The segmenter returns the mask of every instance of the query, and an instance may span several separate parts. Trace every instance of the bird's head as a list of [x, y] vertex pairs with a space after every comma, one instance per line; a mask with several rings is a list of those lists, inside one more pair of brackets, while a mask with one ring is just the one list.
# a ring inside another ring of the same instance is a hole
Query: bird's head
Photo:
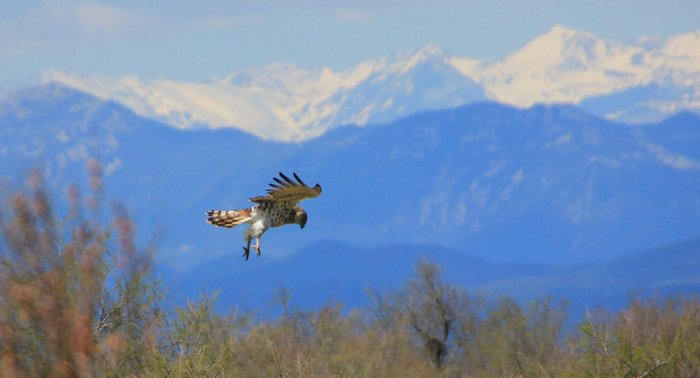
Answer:
[[296, 208], [295, 206], [295, 212], [294, 223], [295, 223], [299, 224], [302, 230], [307, 222], [307, 218], [308, 218], [306, 211], [302, 208], [297, 206]]

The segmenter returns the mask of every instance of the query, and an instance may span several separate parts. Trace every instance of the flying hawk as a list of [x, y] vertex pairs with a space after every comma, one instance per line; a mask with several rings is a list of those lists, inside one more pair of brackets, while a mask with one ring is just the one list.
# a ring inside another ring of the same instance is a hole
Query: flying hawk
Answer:
[[299, 224], [303, 229], [307, 221], [307, 213], [303, 208], [297, 205], [302, 200], [319, 196], [323, 190], [318, 183], [313, 188], [306, 185], [297, 174], [293, 172], [294, 181], [280, 172], [280, 178], [272, 178], [276, 183], [271, 183], [266, 195], [253, 197], [248, 200], [256, 204], [250, 208], [235, 210], [211, 210], [207, 212], [207, 222], [215, 226], [230, 228], [245, 223], [250, 223], [244, 234], [244, 239], [248, 244], [243, 248], [244, 252], [243, 256], [248, 261], [252, 238], [257, 239], [254, 248], [260, 257], [260, 237], [271, 227], [276, 227], [288, 224]]

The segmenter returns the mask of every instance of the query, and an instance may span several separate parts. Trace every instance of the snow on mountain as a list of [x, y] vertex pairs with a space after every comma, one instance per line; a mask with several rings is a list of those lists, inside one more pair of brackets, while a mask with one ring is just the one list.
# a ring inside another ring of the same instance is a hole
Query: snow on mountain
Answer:
[[[118, 79], [96, 76], [84, 77], [56, 72], [47, 73], [47, 81], [55, 81], [102, 98], [114, 100], [130, 108], [140, 115], [156, 119], [181, 128], [196, 126], [205, 126], [213, 128], [226, 127], [235, 127], [259, 136], [284, 140], [314, 136], [313, 130], [295, 119], [294, 114], [295, 109], [310, 101], [309, 94], [304, 92], [304, 86], [291, 86], [292, 91], [266, 83], [258, 83], [243, 79], [248, 75], [245, 71], [237, 75], [232, 75], [227, 79], [206, 83], [180, 82], [163, 80], [145, 81], [132, 77]], [[285, 73], [293, 68], [271, 67], [265, 77], [272, 82], [275, 75], [281, 80], [285, 78]], [[315, 83], [322, 81], [317, 77]]]
[[202, 126], [214, 128], [235, 127], [266, 139], [297, 141], [315, 137], [335, 125], [386, 122], [407, 114], [423, 110], [450, 107], [488, 98], [523, 108], [538, 103], [561, 103], [584, 104], [586, 109], [612, 119], [635, 122], [657, 120], [683, 109], [700, 110], [700, 31], [663, 39], [649, 37], [627, 44], [601, 38], [593, 34], [556, 25], [551, 29], [505, 58], [493, 61], [482, 61], [449, 55], [436, 46], [429, 45], [417, 50], [363, 62], [349, 70], [336, 72], [328, 68], [310, 69], [288, 64], [274, 64], [237, 70], [224, 77], [206, 82], [181, 82], [165, 80], [144, 80], [131, 76], [118, 79], [99, 76], [84, 76], [52, 71], [45, 74], [45, 81], [55, 81], [106, 99], [112, 99], [132, 109], [137, 113], [182, 128]]
[[236, 71], [223, 78], [204, 83], [180, 82], [164, 80], [143, 81], [136, 77], [116, 79], [94, 75], [82, 76], [55, 71], [45, 72], [44, 82], [55, 81], [101, 98], [114, 100], [132, 109], [137, 113], [182, 128], [201, 125], [211, 127], [236, 127], [266, 139], [287, 140], [302, 140], [319, 135], [329, 127], [340, 124], [362, 124], [388, 121], [416, 111], [453, 106], [484, 98], [480, 88], [451, 65], [443, 52], [435, 46], [427, 46], [416, 51], [364, 62], [349, 71], [335, 72], [327, 68], [308, 69], [289, 64], [273, 64], [259, 68], [249, 68]]
[[486, 67], [478, 74], [488, 93], [496, 100], [520, 106], [529, 106], [539, 102], [550, 103], [556, 102], [577, 103], [586, 97], [610, 92], [638, 84], [649, 72], [650, 63], [641, 58], [645, 54], [641, 48], [603, 40], [592, 34], [565, 28], [557, 25], [548, 32], [535, 39], [518, 51], [507, 57]]
[[373, 61], [365, 62], [347, 75], [362, 79], [353, 81], [354, 85], [343, 88], [326, 100], [340, 105], [338, 113], [329, 120], [331, 125], [350, 123], [362, 125], [368, 123], [387, 122], [418, 111], [458, 106], [466, 103], [486, 99], [483, 90], [472, 78], [464, 75], [451, 64], [447, 55], [437, 46], [428, 45], [414, 52], [399, 54]]
[[662, 48], [663, 53], [669, 56], [682, 57], [700, 57], [700, 31], [697, 31], [689, 33], [675, 36], [668, 39], [665, 43]]

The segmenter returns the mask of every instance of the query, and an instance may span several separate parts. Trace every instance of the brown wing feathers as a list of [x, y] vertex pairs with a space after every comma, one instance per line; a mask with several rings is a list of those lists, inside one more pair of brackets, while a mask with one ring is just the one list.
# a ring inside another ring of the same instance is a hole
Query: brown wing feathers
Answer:
[[211, 210], [207, 212], [207, 222], [213, 225], [222, 227], [226, 227], [230, 228], [240, 224], [246, 222], [251, 219], [251, 209], [242, 209], [240, 210]]
[[305, 184], [301, 178], [294, 172], [293, 175], [295, 181], [279, 171], [280, 178], [273, 178], [274, 182], [269, 184], [270, 187], [267, 191], [267, 195], [251, 198], [252, 202], [271, 201], [269, 200], [275, 201], [296, 203], [302, 200], [316, 197], [321, 194], [322, 190], [321, 186], [317, 184], [312, 188]]
[[288, 200], [297, 201], [318, 196], [321, 192], [321, 187], [318, 183], [314, 188], [311, 188], [304, 183], [296, 173], [293, 173], [293, 177], [298, 181], [295, 182], [279, 171], [279, 174], [282, 179], [274, 178], [272, 179], [278, 184], [268, 184], [273, 188], [268, 190], [268, 194], [278, 200]]
[[282, 181], [276, 177], [272, 179], [279, 185], [271, 183], [268, 185], [274, 188], [274, 189], [268, 189], [268, 193], [272, 190], [281, 188], [279, 186], [286, 187], [297, 186], [302, 185], [300, 186], [308, 187], [299, 177], [296, 173], [293, 173], [294, 178], [298, 181], [296, 183], [290, 179], [285, 175], [283, 173], [279, 172], [280, 177], [285, 181]]

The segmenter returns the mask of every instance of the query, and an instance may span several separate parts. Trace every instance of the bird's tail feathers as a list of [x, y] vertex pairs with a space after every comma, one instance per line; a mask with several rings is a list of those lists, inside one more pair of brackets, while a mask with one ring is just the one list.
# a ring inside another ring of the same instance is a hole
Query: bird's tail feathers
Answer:
[[221, 227], [226, 227], [230, 228], [246, 222], [252, 218], [251, 213], [251, 209], [241, 209], [237, 210], [213, 210], [207, 211], [207, 222], [213, 225]]

